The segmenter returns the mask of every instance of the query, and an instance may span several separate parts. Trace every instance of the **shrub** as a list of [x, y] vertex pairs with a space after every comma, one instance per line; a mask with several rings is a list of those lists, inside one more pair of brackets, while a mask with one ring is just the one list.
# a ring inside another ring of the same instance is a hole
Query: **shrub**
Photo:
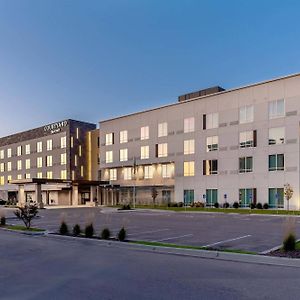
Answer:
[[217, 202], [215, 202], [214, 205], [215, 208], [219, 208], [219, 203]]
[[108, 228], [104, 228], [101, 233], [101, 238], [106, 240], [110, 238], [110, 230]]
[[31, 221], [37, 216], [38, 212], [38, 208], [36, 204], [26, 204], [23, 206], [18, 207], [16, 211], [14, 211], [15, 216], [19, 219], [23, 221], [27, 229], [29, 229], [31, 226]]
[[296, 247], [296, 239], [294, 234], [293, 233], [289, 233], [286, 237], [283, 242], [283, 249], [285, 252], [290, 251], [294, 251]]
[[62, 222], [60, 226], [59, 231], [59, 232], [61, 235], [65, 235], [68, 234], [69, 231], [68, 228], [67, 224], [63, 221]]
[[223, 203], [223, 208], [229, 208], [229, 204], [230, 203], [227, 202]]
[[255, 209], [255, 207], [256, 207], [254, 203], [251, 203], [250, 206], [251, 209]]
[[239, 203], [238, 202], [234, 202], [233, 204], [233, 208], [237, 209], [238, 207], [239, 209]]
[[264, 209], [268, 209], [269, 208], [269, 204], [268, 203], [264, 203], [263, 208]]
[[124, 227], [122, 227], [118, 234], [118, 240], [121, 241], [125, 241], [126, 237], [126, 231]]
[[182, 202], [178, 202], [177, 205], [179, 207], [183, 207], [184, 205], [184, 203]]
[[193, 203], [192, 203], [191, 207], [203, 208], [204, 207], [204, 203], [200, 201], [198, 201]]
[[262, 209], [262, 204], [261, 203], [257, 203], [256, 208], [258, 209]]
[[1, 226], [5, 226], [6, 224], [6, 217], [5, 216], [1, 216], [0, 220], [0, 224]]
[[92, 223], [91, 223], [87, 225], [86, 224], [85, 231], [85, 237], [90, 238], [92, 238], [94, 234], [94, 228]]
[[81, 232], [81, 229], [79, 224], [76, 224], [73, 228], [73, 235], [75, 236], [79, 236]]

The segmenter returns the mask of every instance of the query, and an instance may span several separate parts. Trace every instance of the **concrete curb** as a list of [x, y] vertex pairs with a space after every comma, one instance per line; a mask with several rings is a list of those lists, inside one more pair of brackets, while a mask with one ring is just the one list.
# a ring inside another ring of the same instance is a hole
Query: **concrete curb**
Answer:
[[95, 239], [79, 238], [70, 236], [52, 235], [46, 235], [43, 237], [52, 239], [69, 240], [78, 241], [92, 243], [96, 244], [97, 243], [103, 246], [120, 248], [121, 249], [131, 249], [137, 251], [144, 251], [154, 253], [170, 255], [174, 255], [192, 257], [206, 259], [210, 259], [226, 261], [245, 263], [268, 265], [291, 267], [295, 267], [300, 268], [300, 259], [280, 257], [276, 257], [260, 255], [244, 254], [224, 252], [219, 251], [186, 249], [174, 248], [159, 246], [155, 246], [136, 244], [124, 242], [114, 241], [110, 241]]
[[2, 230], [12, 232], [20, 234], [23, 234], [33, 236], [37, 236], [48, 235], [49, 233], [49, 231], [48, 230], [35, 232], [33, 231], [34, 232], [19, 230], [15, 230], [7, 228], [1, 227], [0, 228]]

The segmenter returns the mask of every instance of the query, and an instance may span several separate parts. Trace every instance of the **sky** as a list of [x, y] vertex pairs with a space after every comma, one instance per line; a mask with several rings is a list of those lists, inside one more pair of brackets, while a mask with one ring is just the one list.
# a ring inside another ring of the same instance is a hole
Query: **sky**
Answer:
[[300, 72], [300, 1], [292, 0], [218, 0], [81, 0], [0, 0], [0, 137], [69, 118], [97, 123], [101, 120], [175, 102], [179, 95], [212, 86], [219, 85], [227, 89]]

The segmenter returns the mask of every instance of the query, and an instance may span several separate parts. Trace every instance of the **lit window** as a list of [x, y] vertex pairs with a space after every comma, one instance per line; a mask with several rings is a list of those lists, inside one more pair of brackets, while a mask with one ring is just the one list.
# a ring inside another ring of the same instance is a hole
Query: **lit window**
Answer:
[[1, 176], [0, 179], [0, 185], [4, 185], [5, 181], [5, 180], [4, 176]]
[[0, 163], [0, 172], [4, 172], [5, 170], [5, 164], [4, 163]]
[[77, 166], [78, 166], [78, 158], [76, 154], [74, 157], [74, 165]]
[[191, 118], [185, 118], [184, 121], [184, 133], [193, 132], [194, 132], [195, 128], [195, 118], [193, 117], [189, 117]]
[[111, 145], [115, 144], [114, 143], [114, 134], [112, 133], [107, 133], [105, 136], [105, 144], [106, 146]]
[[252, 172], [253, 170], [253, 157], [242, 157], [240, 158], [239, 159], [239, 173], [243, 173]]
[[73, 136], [71, 136], [70, 145], [71, 143], [71, 148], [75, 147], [74, 146], [74, 140]]
[[128, 149], [120, 149], [120, 159], [121, 163], [123, 161], [127, 161], [128, 159]]
[[12, 150], [13, 149], [9, 148], [7, 150], [7, 157], [10, 158], [11, 158], [12, 154]]
[[31, 166], [30, 162], [30, 159], [26, 159], [25, 162], [25, 169], [30, 169], [30, 164]]
[[42, 142], [40, 141], [38, 142], [37, 143], [37, 151], [38, 153], [42, 152]]
[[166, 122], [162, 123], [159, 123], [158, 126], [158, 137], [163, 137], [168, 135], [168, 123]]
[[153, 177], [154, 170], [153, 166], [144, 166], [144, 179], [152, 179]]
[[141, 159], [149, 159], [149, 146], [141, 146]]
[[62, 136], [64, 137], [61, 137], [61, 148], [66, 148], [66, 136]]
[[132, 178], [132, 168], [130, 167], [126, 167], [128, 168], [124, 168], [124, 180], [131, 180]]
[[18, 174], [17, 177], [18, 180], [21, 180], [22, 178], [22, 174]]
[[218, 174], [218, 160], [204, 160], [203, 163], [203, 175], [209, 175]]
[[7, 178], [8, 183], [12, 180], [12, 176], [10, 175], [8, 175]]
[[4, 150], [0, 150], [0, 159], [4, 159]]
[[163, 144], [158, 144], [157, 147], [157, 157], [167, 157], [168, 155], [168, 144], [166, 143], [161, 143]]
[[184, 162], [184, 176], [194, 176], [195, 174], [195, 166], [194, 161], [187, 161], [189, 162]]
[[171, 178], [173, 175], [173, 166], [170, 164], [163, 164], [162, 167], [162, 178]]
[[7, 162], [7, 171], [11, 171], [12, 169], [12, 163], [11, 162]]
[[113, 151], [106, 151], [106, 163], [112, 163], [113, 161]]
[[37, 168], [42, 168], [43, 165], [43, 161], [42, 157], [37, 157]]
[[42, 172], [37, 172], [37, 178], [43, 178]]
[[268, 140], [269, 145], [282, 144], [285, 142], [285, 128], [283, 127], [278, 127], [276, 128], [269, 128], [269, 142]]
[[80, 158], [82, 155], [82, 147], [83, 146], [79, 145], [79, 151], [78, 151]]
[[76, 128], [76, 139], [79, 139], [79, 128]]
[[284, 154], [275, 154], [273, 155], [269, 155], [269, 171], [284, 170]]
[[240, 148], [256, 147], [257, 142], [255, 141], [257, 140], [256, 135], [256, 130], [252, 131], [248, 131], [240, 132], [239, 139]]
[[285, 106], [284, 101], [282, 98], [281, 100], [277, 100], [270, 102], [269, 103], [269, 119], [280, 118], [278, 117], [283, 117], [285, 113]]
[[25, 179], [30, 179], [31, 177], [29, 173], [26, 173], [25, 175]]
[[52, 139], [48, 140], [47, 141], [47, 151], [51, 151], [52, 149]]
[[67, 178], [67, 171], [65, 170], [61, 170], [60, 178], [64, 180], [68, 179]]
[[240, 124], [248, 123], [253, 122], [254, 118], [254, 109], [253, 105], [248, 105], [250, 106], [245, 106], [240, 108], [239, 114]]
[[141, 127], [141, 140], [144, 140], [149, 139], [149, 126], [143, 126], [145, 127]]
[[126, 130], [122, 130], [124, 131], [120, 131], [120, 143], [127, 143], [128, 141], [128, 131]]
[[30, 150], [30, 144], [27, 144], [25, 147], [25, 154], [28, 155], [29, 155], [31, 151]]
[[84, 177], [84, 167], [85, 166], [81, 165], [80, 170], [81, 177]]
[[184, 155], [194, 154], [195, 152], [195, 140], [193, 139], [189, 140], [185, 140], [184, 143]]
[[211, 113], [209, 114], [204, 114], [203, 117], [203, 129], [209, 129], [218, 128], [219, 124], [219, 114], [217, 113]]
[[66, 165], [67, 158], [66, 157], [66, 153], [62, 153], [61, 156], [61, 165]]
[[17, 156], [21, 156], [22, 154], [22, 146], [18, 146], [17, 149]]
[[109, 180], [114, 181], [112, 180], [117, 180], [117, 169], [110, 169], [109, 172]]
[[17, 162], [17, 170], [21, 170], [22, 168], [22, 162], [23, 161], [19, 160]]
[[51, 171], [47, 171], [47, 179], [52, 179], [53, 177], [53, 172]]
[[52, 167], [52, 156], [47, 156], [46, 159], [46, 166], [48, 167]]
[[206, 150], [207, 152], [214, 151], [218, 150], [218, 136], [211, 136], [206, 138]]

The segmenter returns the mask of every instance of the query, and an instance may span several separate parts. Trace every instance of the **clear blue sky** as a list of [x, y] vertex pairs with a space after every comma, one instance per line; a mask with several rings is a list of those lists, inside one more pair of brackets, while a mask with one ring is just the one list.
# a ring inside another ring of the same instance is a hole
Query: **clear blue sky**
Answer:
[[5, 135], [67, 118], [71, 118], [95, 122], [115, 116], [174, 102], [179, 94], [219, 84], [225, 88], [231, 88], [294, 73], [300, 72], [300, 2], [288, 0], [235, 0], [204, 1], [198, 0], [87, 0], [78, 1], [50, 0], [0, 0], [0, 136]]

